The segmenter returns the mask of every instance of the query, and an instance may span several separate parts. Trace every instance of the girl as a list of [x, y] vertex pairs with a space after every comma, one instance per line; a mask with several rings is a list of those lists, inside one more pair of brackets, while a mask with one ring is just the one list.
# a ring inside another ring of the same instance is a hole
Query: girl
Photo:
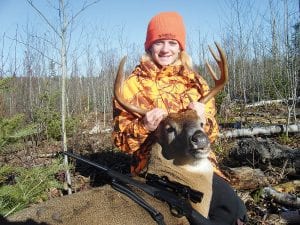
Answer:
[[[185, 28], [182, 17], [177, 12], [162, 12], [153, 17], [149, 22], [146, 36], [145, 47], [146, 54], [142, 58], [140, 63], [124, 83], [123, 90], [123, 96], [129, 103], [149, 110], [143, 118], [139, 118], [128, 112], [114, 100], [114, 124], [113, 139], [115, 144], [120, 150], [134, 155], [137, 160], [133, 164], [130, 171], [134, 174], [140, 173], [146, 165], [150, 155], [151, 146], [154, 140], [152, 135], [155, 130], [163, 118], [169, 113], [175, 113], [189, 108], [195, 110], [205, 125], [205, 130], [208, 135], [211, 142], [215, 140], [219, 132], [215, 117], [216, 111], [214, 98], [204, 105], [197, 101], [210, 90], [204, 79], [192, 70], [192, 64], [190, 56], [185, 52]], [[215, 167], [215, 172], [222, 176], [222, 173], [217, 169], [215, 157], [214, 153], [211, 153], [210, 158]]]

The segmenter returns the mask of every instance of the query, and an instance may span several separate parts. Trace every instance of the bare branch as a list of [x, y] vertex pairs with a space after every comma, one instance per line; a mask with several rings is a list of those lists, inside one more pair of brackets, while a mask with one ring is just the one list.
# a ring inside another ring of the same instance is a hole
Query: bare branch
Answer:
[[59, 48], [54, 45], [53, 42], [52, 42], [41, 36], [35, 35], [30, 35], [31, 37], [36, 38], [45, 42], [51, 45], [52, 47], [53, 48], [57, 50], [58, 52], [59, 50]]
[[66, 27], [70, 25], [69, 24], [73, 22], [77, 16], [78, 16], [85, 10], [89, 7], [93, 5], [98, 3], [99, 1], [100, 3], [100, 0], [96, 0], [90, 3], [86, 3], [88, 2], [86, 0], [85, 2], [80, 10], [73, 16], [72, 17], [68, 22], [67, 21]]
[[61, 64], [57, 61], [50, 57], [46, 55], [45, 55], [43, 51], [41, 51], [35, 47], [29, 44], [15, 38], [12, 38], [8, 36], [5, 36], [9, 39], [15, 41], [20, 44], [23, 44], [24, 46], [28, 46], [36, 51], [42, 55], [46, 58], [50, 60], [54, 60], [52, 61], [61, 66]]
[[[0, 74], [0, 78], [4, 73], [4, 68], [6, 63], [7, 63], [9, 59], [9, 55], [8, 53], [5, 57], [4, 55], [5, 39], [7, 37], [5, 33], [3, 33], [2, 40], [1, 58]], [[10, 53], [11, 48], [12, 50], [13, 43], [13, 41], [9, 46], [8, 49]]]
[[37, 12], [44, 20], [55, 33], [61, 38], [61, 35], [56, 28], [52, 25], [44, 14], [33, 4], [32, 0], [26, 0], [34, 10], [38, 11]]

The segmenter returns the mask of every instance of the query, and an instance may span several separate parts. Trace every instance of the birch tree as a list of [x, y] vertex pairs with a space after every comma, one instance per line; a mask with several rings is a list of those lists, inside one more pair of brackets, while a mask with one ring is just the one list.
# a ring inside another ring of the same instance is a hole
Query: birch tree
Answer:
[[[79, 11], [72, 16], [73, 17], [68, 18], [67, 13], [67, 9], [66, 7], [68, 3], [63, 0], [58, 0], [58, 17], [59, 21], [58, 28], [52, 23], [50, 21], [42, 11], [34, 4], [33, 0], [27, 0], [28, 4], [32, 7], [55, 34], [59, 38], [60, 42], [60, 66], [62, 82], [61, 85], [61, 119], [62, 145], [63, 151], [67, 151], [67, 147], [66, 124], [65, 126], [66, 118], [66, 90], [67, 66], [67, 48], [69, 39], [67, 38], [71, 31], [71, 27], [77, 17], [90, 6], [97, 3], [98, 1], [89, 2], [85, 2]], [[70, 174], [68, 168], [66, 171], [66, 179], [68, 194], [72, 194], [71, 187], [71, 179]], [[68, 158], [65, 154], [64, 159], [64, 164], [68, 166]]]

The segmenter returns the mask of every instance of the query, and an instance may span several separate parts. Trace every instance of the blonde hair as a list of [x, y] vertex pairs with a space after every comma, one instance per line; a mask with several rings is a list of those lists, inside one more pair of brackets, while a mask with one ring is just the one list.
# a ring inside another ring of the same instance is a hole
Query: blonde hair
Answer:
[[192, 69], [193, 66], [192, 59], [189, 54], [185, 51], [181, 51], [179, 55], [179, 59], [184, 66], [189, 69]]
[[[186, 51], [182, 50], [179, 54], [178, 59], [171, 65], [182, 65], [187, 68], [192, 70], [193, 66], [192, 59], [188, 54]], [[151, 61], [153, 62], [153, 59], [150, 52], [147, 52], [142, 56], [141, 60], [142, 62]]]

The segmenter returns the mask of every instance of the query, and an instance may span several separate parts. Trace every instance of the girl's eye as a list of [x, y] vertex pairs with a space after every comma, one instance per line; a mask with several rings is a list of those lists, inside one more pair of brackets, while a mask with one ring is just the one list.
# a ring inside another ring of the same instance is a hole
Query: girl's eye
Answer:
[[176, 46], [178, 44], [177, 41], [170, 41], [169, 44], [173, 46]]
[[164, 44], [163, 43], [162, 41], [161, 41], [157, 41], [153, 44], [157, 46]]

